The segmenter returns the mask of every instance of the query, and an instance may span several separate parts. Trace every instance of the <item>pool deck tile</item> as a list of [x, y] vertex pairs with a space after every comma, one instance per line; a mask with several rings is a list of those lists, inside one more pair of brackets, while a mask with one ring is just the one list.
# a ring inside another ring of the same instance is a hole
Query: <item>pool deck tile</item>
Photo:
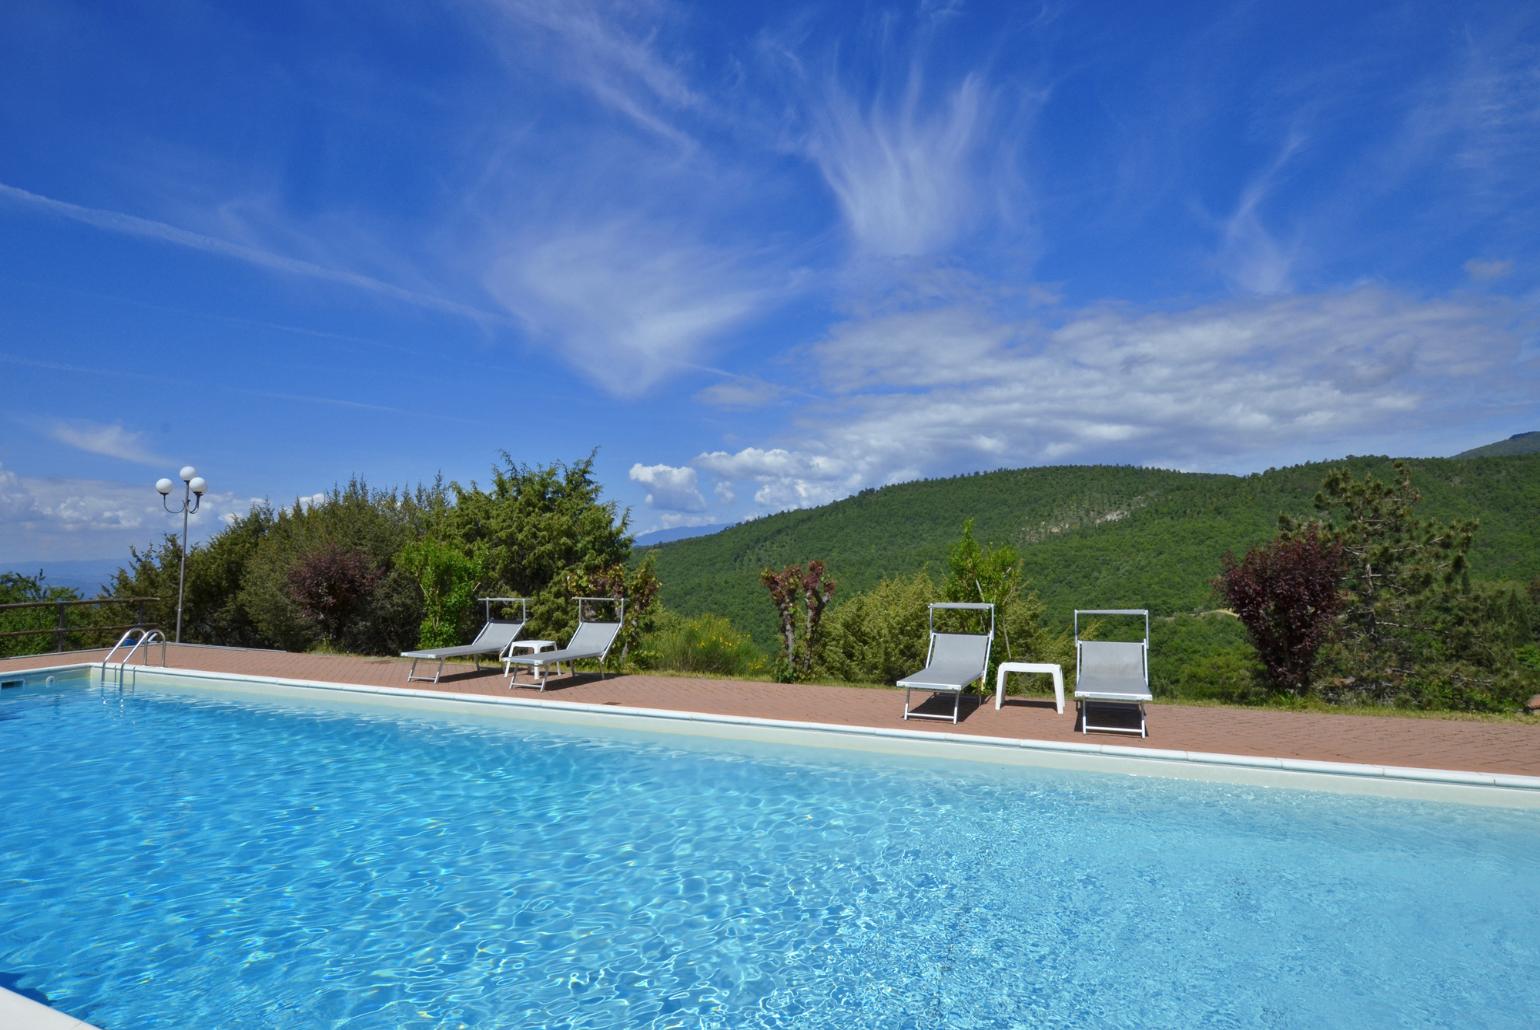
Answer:
[[[887, 730], [912, 730], [1053, 744], [1102, 745], [1104, 751], [1165, 758], [1174, 752], [1323, 763], [1402, 767], [1436, 772], [1450, 770], [1540, 777], [1540, 717], [1521, 723], [1301, 712], [1156, 703], [1149, 706], [1149, 739], [1127, 734], [1079, 733], [1072, 705], [1058, 716], [1050, 697], [1010, 697], [998, 712], [988, 697], [975, 707], [964, 703], [962, 722], [903, 721], [900, 691], [856, 687], [715, 680], [638, 674], [601, 678], [594, 674], [552, 678], [544, 694], [524, 685], [511, 692], [500, 668], [449, 665], [440, 684], [406, 681], [409, 660], [170, 645], [167, 665], [188, 670], [366, 686], [556, 701], [606, 707], [622, 706], [711, 715]], [[102, 660], [103, 650], [0, 660], [0, 674]]]

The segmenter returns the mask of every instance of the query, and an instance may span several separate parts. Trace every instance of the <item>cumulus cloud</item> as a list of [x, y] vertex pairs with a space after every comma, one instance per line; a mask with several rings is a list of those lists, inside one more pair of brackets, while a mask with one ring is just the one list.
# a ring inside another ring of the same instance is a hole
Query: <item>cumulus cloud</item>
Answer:
[[855, 465], [826, 454], [799, 452], [782, 448], [764, 449], [749, 447], [734, 453], [719, 451], [703, 453], [693, 459], [692, 465], [721, 477], [718, 488], [733, 481], [749, 480], [757, 485], [754, 495], [756, 504], [774, 509], [811, 506], [835, 499], [860, 487], [860, 476]]
[[35, 498], [17, 474], [0, 465], [0, 523], [17, 523], [29, 521], [41, 517], [41, 512]]
[[142, 432], [130, 430], [120, 423], [105, 424], [82, 421], [56, 422], [48, 433], [53, 439], [87, 452], [147, 465], [173, 465], [172, 460], [156, 454], [151, 450]]
[[676, 467], [662, 464], [644, 465], [638, 463], [633, 465], [629, 471], [629, 479], [647, 487], [646, 503], [653, 507], [676, 512], [702, 512], [707, 506], [699, 487], [696, 469], [689, 467]]

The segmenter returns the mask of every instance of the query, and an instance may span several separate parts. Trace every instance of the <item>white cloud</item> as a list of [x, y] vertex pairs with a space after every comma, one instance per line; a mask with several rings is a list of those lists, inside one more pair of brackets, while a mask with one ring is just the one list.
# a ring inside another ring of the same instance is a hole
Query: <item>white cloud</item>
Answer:
[[1357, 438], [1436, 426], [1454, 409], [1528, 397], [1534, 385], [1508, 373], [1494, 389], [1495, 370], [1515, 368], [1519, 345], [1507, 307], [1474, 300], [1422, 300], [1367, 287], [1333, 294], [1237, 300], [1174, 312], [1143, 313], [1114, 307], [1083, 309], [1055, 327], [993, 322], [977, 311], [950, 307], [846, 323], [812, 348], [814, 361], [841, 404], [801, 413], [795, 446], [703, 452], [690, 463], [729, 482], [752, 482], [757, 504], [770, 508], [805, 506], [843, 497], [863, 487], [953, 471], [1069, 461], [1113, 461], [1214, 468], [1292, 449], [1350, 448]]
[[1513, 261], [1497, 259], [1481, 259], [1473, 258], [1466, 261], [1463, 267], [1467, 274], [1472, 280], [1481, 281], [1488, 281], [1500, 279], [1510, 275], [1514, 267]]
[[646, 496], [646, 503], [656, 508], [665, 509], [676, 512], [703, 512], [706, 506], [705, 500], [699, 489], [696, 469], [688, 467], [676, 467], [662, 464], [644, 465], [638, 463], [633, 465], [629, 471], [629, 479], [647, 487], [650, 491]]
[[1273, 162], [1244, 188], [1234, 210], [1224, 224], [1218, 260], [1221, 272], [1232, 285], [1248, 293], [1263, 295], [1287, 294], [1292, 288], [1292, 272], [1298, 249], [1297, 244], [1281, 242], [1263, 223], [1261, 211], [1284, 166], [1304, 146], [1302, 136], [1291, 135]]
[[665, 375], [693, 362], [708, 342], [756, 312], [768, 298], [737, 271], [732, 256], [710, 247], [691, 243], [635, 218], [562, 231], [554, 229], [513, 245], [492, 265], [485, 278], [486, 289], [510, 310], [527, 320], [539, 334], [556, 341], [575, 368], [612, 393], [625, 396], [641, 394]]
[[154, 453], [144, 439], [143, 433], [128, 429], [120, 423], [105, 424], [80, 421], [56, 422], [48, 433], [53, 439], [84, 451], [146, 465], [172, 465], [174, 461]]
[[721, 451], [702, 453], [691, 464], [723, 478], [718, 490], [732, 481], [747, 480], [758, 484], [753, 497], [758, 505], [776, 509], [816, 505], [845, 495], [860, 486], [860, 473], [847, 463], [827, 455], [792, 451], [782, 448], [764, 449], [749, 447], [733, 453]]
[[784, 393], [782, 388], [763, 380], [745, 378], [729, 380], [706, 387], [696, 393], [695, 398], [702, 403], [715, 407], [731, 410], [743, 410], [764, 407], [778, 400]]
[[661, 515], [658, 528], [665, 529], [710, 525], [717, 521], [716, 517], [708, 514], [689, 514], [670, 512]]
[[850, 95], [837, 82], [828, 85], [823, 108], [815, 116], [806, 148], [836, 198], [850, 233], [862, 249], [881, 256], [911, 256], [937, 252], [973, 227], [986, 201], [982, 145], [989, 136], [989, 98], [981, 78], [971, 75], [945, 94], [945, 101], [933, 110], [921, 105], [926, 92], [916, 70], [900, 97], [864, 102]]
[[125, 213], [88, 207], [44, 196], [0, 182], [0, 199], [110, 232], [152, 240], [240, 261], [264, 269], [302, 277], [333, 282], [368, 291], [417, 306], [449, 312], [480, 322], [498, 319], [492, 314], [436, 295], [403, 288], [369, 276], [290, 257], [260, 248], [192, 231], [162, 222]]
[[0, 466], [0, 524], [9, 524], [25, 522], [41, 517], [41, 513], [35, 498], [22, 481], [14, 472]]
[[489, 0], [484, 6], [498, 18], [492, 39], [512, 66], [523, 71], [535, 62], [586, 92], [596, 102], [649, 132], [679, 144], [690, 144], [690, 136], [676, 124], [676, 115], [701, 108], [705, 102], [659, 48], [656, 36], [668, 13], [662, 5], [646, 2], [618, 5], [598, 5], [576, 0], [554, 4], [537, 0]]

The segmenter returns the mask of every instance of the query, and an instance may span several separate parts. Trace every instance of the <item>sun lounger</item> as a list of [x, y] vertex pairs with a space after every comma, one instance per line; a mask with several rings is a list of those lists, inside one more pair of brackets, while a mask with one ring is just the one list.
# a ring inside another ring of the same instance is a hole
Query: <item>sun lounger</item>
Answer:
[[[523, 598], [482, 598], [486, 609], [486, 621], [481, 630], [470, 644], [403, 652], [401, 656], [413, 659], [407, 681], [422, 680], [427, 681], [431, 677], [418, 677], [414, 674], [420, 660], [434, 660], [438, 663], [430, 681], [436, 684], [441, 676], [445, 660], [458, 657], [472, 657], [478, 672], [480, 656], [489, 655], [498, 656], [509, 650], [509, 646], [520, 634], [527, 622], [527, 601]], [[490, 614], [492, 603], [511, 604], [515, 602], [521, 604], [521, 615], [515, 619], [493, 619]]]
[[[973, 681], [981, 681], [986, 676], [994, 629], [994, 605], [985, 603], [934, 603], [929, 606], [930, 641], [925, 668], [898, 682], [897, 686], [905, 688], [904, 719], [915, 718], [950, 719], [954, 724], [958, 722], [961, 695]], [[939, 633], [935, 627], [937, 610], [967, 610], [988, 611], [990, 627], [986, 633]], [[911, 711], [910, 698], [914, 688], [930, 692], [932, 696], [949, 693], [954, 695], [954, 712], [950, 715]]]
[[[1120, 609], [1116, 610], [1075, 610], [1076, 677], [1074, 697], [1080, 710], [1080, 722], [1083, 735], [1091, 729], [1103, 731], [1137, 733], [1147, 738], [1147, 724], [1144, 703], [1152, 700], [1148, 676], [1149, 612], [1142, 609]], [[1081, 615], [1096, 616], [1141, 616], [1144, 620], [1144, 640], [1140, 642], [1123, 642], [1083, 640], [1079, 637], [1078, 622]], [[1136, 712], [1138, 727], [1124, 725], [1089, 725], [1095, 707]]]
[[[535, 684], [541, 691], [545, 691], [548, 666], [556, 666], [559, 674], [559, 665], [564, 661], [570, 666], [577, 660], [596, 660], [600, 662], [602, 673], [609, 653], [623, 625], [624, 613], [624, 601], [611, 598], [577, 598], [579, 625], [565, 648], [526, 655], [509, 655], [504, 658], [505, 674], [509, 676], [509, 687], [520, 685], [514, 676], [517, 667], [526, 666], [538, 673], [539, 677]], [[584, 618], [584, 601], [609, 603], [617, 606], [616, 622], [588, 621]]]

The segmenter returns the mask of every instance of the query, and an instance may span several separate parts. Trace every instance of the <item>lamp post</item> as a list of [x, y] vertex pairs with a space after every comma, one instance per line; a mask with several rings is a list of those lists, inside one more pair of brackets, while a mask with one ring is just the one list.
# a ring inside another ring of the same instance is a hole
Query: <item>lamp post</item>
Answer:
[[189, 515], [197, 511], [202, 497], [208, 488], [204, 478], [196, 474], [196, 469], [191, 465], [182, 467], [179, 474], [184, 484], [184, 499], [178, 509], [172, 509], [169, 504], [169, 497], [175, 484], [168, 478], [162, 478], [155, 484], [157, 492], [163, 496], [163, 506], [169, 513], [183, 515], [183, 521], [179, 577], [175, 642], [180, 644], [187, 549]]

